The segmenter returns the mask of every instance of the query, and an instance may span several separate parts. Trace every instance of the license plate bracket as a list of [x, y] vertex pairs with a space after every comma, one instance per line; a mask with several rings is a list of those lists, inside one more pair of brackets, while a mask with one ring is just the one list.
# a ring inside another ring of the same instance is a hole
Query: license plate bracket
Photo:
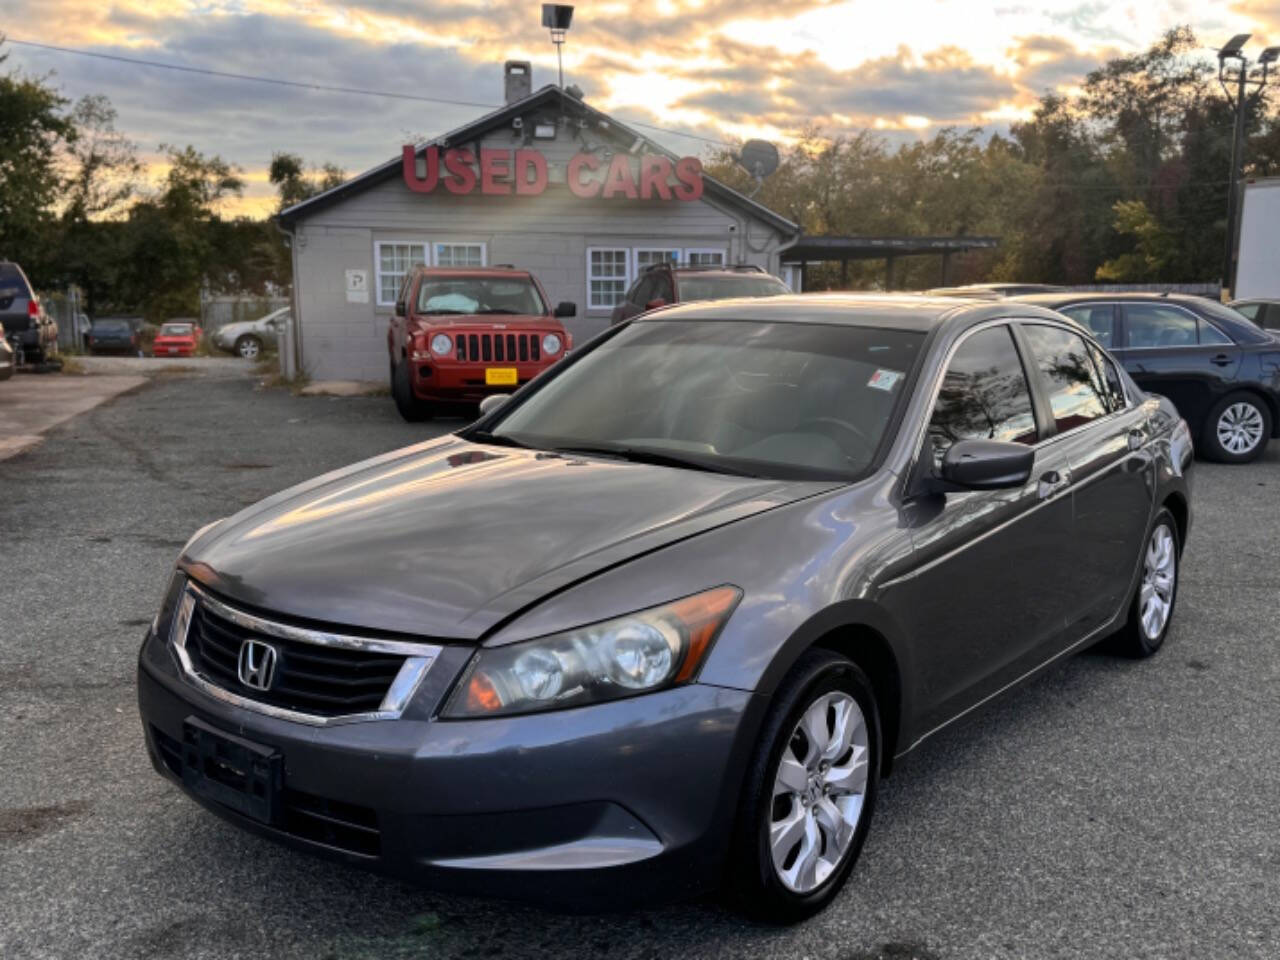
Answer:
[[512, 386], [518, 384], [518, 370], [514, 367], [491, 367], [485, 369], [485, 379], [486, 385], [501, 385]]
[[183, 722], [182, 775], [184, 785], [194, 793], [260, 822], [269, 824], [278, 821], [283, 783], [283, 756], [273, 748], [252, 742], [217, 729], [195, 717], [188, 717]]

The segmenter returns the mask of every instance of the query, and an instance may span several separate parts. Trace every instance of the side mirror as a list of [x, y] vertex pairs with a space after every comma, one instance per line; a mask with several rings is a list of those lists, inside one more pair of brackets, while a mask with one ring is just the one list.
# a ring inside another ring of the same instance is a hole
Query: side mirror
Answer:
[[510, 399], [510, 395], [506, 394], [492, 394], [482, 399], [479, 404], [479, 412], [482, 417], [498, 409], [502, 406]]
[[557, 305], [554, 312], [554, 316], [558, 318], [576, 317], [576, 305], [574, 302], [564, 301]]
[[1034, 465], [1035, 451], [1024, 444], [990, 440], [964, 440], [953, 443], [944, 456], [941, 467], [942, 481], [956, 488], [971, 490], [990, 490], [1023, 486], [1030, 478]]
[[395, 304], [395, 315], [399, 317], [403, 317], [407, 315], [406, 303], [402, 300], [398, 300]]
[[645, 305], [645, 309], [648, 310], [655, 309], [666, 305], [666, 300], [660, 297], [648, 301]]

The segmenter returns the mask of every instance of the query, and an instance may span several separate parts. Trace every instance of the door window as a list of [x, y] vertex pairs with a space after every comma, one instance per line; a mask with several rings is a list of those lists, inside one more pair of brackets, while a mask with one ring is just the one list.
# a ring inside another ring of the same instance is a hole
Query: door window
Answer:
[[1109, 412], [1116, 412], [1125, 408], [1128, 402], [1120, 375], [1114, 361], [1102, 351], [1090, 345], [1089, 349], [1095, 365], [1101, 375]]
[[1106, 415], [1110, 408], [1109, 392], [1092, 360], [1085, 340], [1075, 333], [1056, 327], [1038, 324], [1027, 324], [1022, 327], [1048, 394], [1057, 432], [1064, 433]]
[[1234, 343], [1230, 338], [1211, 323], [1203, 319], [1199, 320], [1199, 336], [1201, 345], [1230, 345]]
[[1127, 331], [1127, 347], [1132, 348], [1150, 348], [1194, 346], [1199, 342], [1197, 319], [1191, 314], [1178, 308], [1156, 304], [1126, 304], [1124, 308]]
[[927, 431], [937, 464], [947, 451], [955, 441], [966, 439], [985, 439], [1034, 444], [1038, 436], [1027, 380], [1008, 326], [997, 326], [975, 333], [962, 343], [947, 368]]
[[1113, 342], [1114, 308], [1112, 304], [1078, 304], [1078, 305], [1061, 308], [1058, 312], [1062, 313], [1083, 326], [1105, 347], [1110, 348]]
[[667, 303], [674, 303], [675, 297], [671, 275], [667, 273], [658, 274], [654, 279], [654, 288], [652, 298], [661, 298]]
[[1234, 305], [1233, 308], [1248, 319], [1262, 326], [1260, 316], [1262, 310], [1263, 304], [1255, 302]]

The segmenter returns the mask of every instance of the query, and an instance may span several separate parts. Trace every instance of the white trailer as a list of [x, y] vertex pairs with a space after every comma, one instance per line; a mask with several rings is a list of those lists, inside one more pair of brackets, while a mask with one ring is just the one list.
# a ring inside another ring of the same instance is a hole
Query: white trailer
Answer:
[[1243, 193], [1235, 288], [1232, 292], [1233, 299], [1280, 299], [1280, 177], [1254, 180], [1246, 183]]

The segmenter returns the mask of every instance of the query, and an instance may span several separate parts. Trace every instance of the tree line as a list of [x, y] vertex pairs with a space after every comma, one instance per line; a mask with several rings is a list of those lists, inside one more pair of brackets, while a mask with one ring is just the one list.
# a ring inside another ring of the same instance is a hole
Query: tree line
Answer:
[[[871, 130], [833, 136], [813, 128], [785, 150], [780, 169], [758, 186], [734, 160], [731, 148], [709, 158], [707, 171], [800, 224], [807, 233], [834, 235], [994, 235], [1001, 239], [997, 249], [971, 252], [954, 263], [952, 281], [1011, 280], [1081, 284], [1097, 282], [1201, 282], [1218, 280], [1225, 238], [1233, 110], [1190, 28], [1170, 30], [1147, 50], [1103, 63], [1071, 94], [1045, 93], [1029, 119], [1012, 125], [1007, 134], [951, 128], [895, 148]], [[243, 171], [234, 164], [190, 146], [161, 145], [161, 172], [148, 176], [107, 97], [89, 95], [71, 103], [47, 78], [6, 71], [0, 36], [0, 257], [18, 260], [41, 290], [79, 285], [91, 314], [139, 313], [153, 320], [198, 313], [201, 291], [263, 293], [290, 285], [292, 267], [284, 239], [270, 219], [224, 216], [225, 201], [243, 194]], [[1245, 175], [1280, 175], [1280, 122], [1265, 89], [1247, 100]], [[345, 173], [335, 166], [310, 167], [294, 153], [275, 153], [269, 173], [281, 209], [342, 182]], [[900, 261], [897, 286], [910, 290], [939, 283], [936, 257]], [[884, 280], [880, 263], [854, 263], [845, 281], [851, 288], [874, 288]], [[810, 286], [837, 286], [838, 269], [829, 264], [810, 275]]]
[[[1113, 282], [1214, 282], [1220, 278], [1225, 239], [1234, 109], [1218, 84], [1216, 60], [1204, 55], [1190, 27], [1171, 30], [1145, 51], [1111, 60], [1088, 74], [1076, 92], [1043, 94], [1029, 119], [1012, 125], [1007, 134], [986, 135], [981, 129], [943, 129], [933, 137], [894, 148], [872, 131], [830, 137], [815, 129], [783, 153], [780, 169], [761, 184], [755, 199], [800, 224], [807, 233], [834, 235], [993, 235], [1001, 238], [997, 249], [971, 252], [953, 264], [952, 281], [1008, 280], [1070, 284]], [[1245, 177], [1280, 175], [1280, 122], [1265, 89], [1246, 99]], [[913, 290], [939, 284], [939, 263], [936, 257], [899, 260], [897, 285]], [[747, 194], [758, 187], [726, 149], [707, 169]], [[850, 263], [849, 286], [865, 289], [883, 281], [882, 262]], [[837, 286], [838, 269], [829, 264], [812, 275], [811, 286]]]

